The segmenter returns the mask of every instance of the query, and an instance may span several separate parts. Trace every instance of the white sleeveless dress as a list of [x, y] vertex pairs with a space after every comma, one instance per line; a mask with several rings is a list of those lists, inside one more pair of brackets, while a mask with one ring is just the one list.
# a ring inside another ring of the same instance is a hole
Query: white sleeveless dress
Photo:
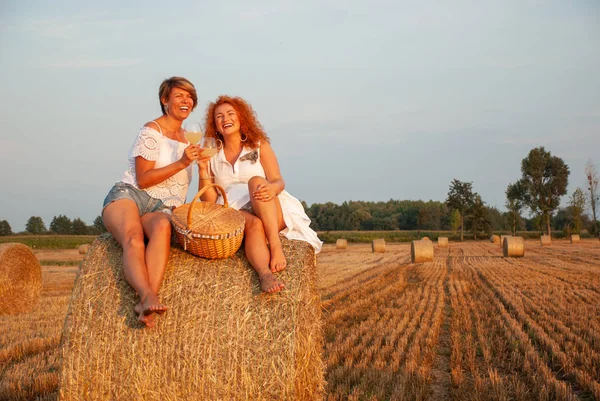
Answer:
[[[247, 184], [250, 179], [255, 176], [266, 178], [266, 174], [260, 162], [260, 146], [256, 149], [244, 147], [240, 155], [233, 166], [227, 161], [222, 148], [210, 161], [210, 167], [215, 177], [215, 183], [225, 190], [229, 206], [237, 210], [241, 209], [250, 202], [250, 197]], [[306, 214], [302, 205], [297, 199], [284, 190], [278, 195], [286, 228], [280, 233], [290, 240], [299, 240], [307, 242], [312, 245], [316, 253], [321, 251], [322, 243], [315, 232], [309, 227], [310, 219]], [[220, 195], [216, 203], [223, 204], [223, 199]]]

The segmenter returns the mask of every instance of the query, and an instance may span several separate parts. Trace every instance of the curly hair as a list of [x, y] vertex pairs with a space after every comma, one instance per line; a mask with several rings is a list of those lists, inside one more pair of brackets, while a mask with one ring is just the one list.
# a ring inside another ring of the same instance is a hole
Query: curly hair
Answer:
[[224, 104], [230, 104], [235, 110], [239, 119], [240, 125], [240, 133], [246, 137], [244, 145], [253, 149], [257, 147], [262, 140], [270, 143], [270, 141], [250, 104], [240, 97], [232, 97], [225, 95], [220, 95], [215, 102], [209, 103], [205, 117], [205, 135], [222, 141], [224, 140], [222, 134], [217, 131], [215, 116], [215, 108]]

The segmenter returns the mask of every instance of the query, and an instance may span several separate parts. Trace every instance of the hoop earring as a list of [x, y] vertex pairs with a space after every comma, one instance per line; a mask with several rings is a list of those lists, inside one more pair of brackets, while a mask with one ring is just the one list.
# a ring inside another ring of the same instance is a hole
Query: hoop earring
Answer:
[[216, 140], [217, 144], [217, 146], [220, 150], [223, 146], [223, 141], [222, 143], [221, 139], [217, 138]]
[[247, 137], [248, 136], [243, 133], [241, 133], [241, 138], [244, 138], [240, 140], [242, 141], [240, 142], [246, 142], [247, 138]]

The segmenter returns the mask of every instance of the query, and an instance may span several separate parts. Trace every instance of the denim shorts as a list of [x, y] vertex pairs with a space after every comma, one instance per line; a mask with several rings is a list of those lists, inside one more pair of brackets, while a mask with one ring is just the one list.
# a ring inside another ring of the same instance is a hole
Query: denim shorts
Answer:
[[110, 204], [116, 200], [129, 199], [135, 203], [138, 209], [140, 216], [142, 216], [148, 213], [157, 212], [163, 212], [171, 214], [171, 209], [160, 200], [152, 197], [145, 191], [134, 187], [135, 186], [121, 182], [117, 182], [112, 188], [104, 200], [102, 211]]

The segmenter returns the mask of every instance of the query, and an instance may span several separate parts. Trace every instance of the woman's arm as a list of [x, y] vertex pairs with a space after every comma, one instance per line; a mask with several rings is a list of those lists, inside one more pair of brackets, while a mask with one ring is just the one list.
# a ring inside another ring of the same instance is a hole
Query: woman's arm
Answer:
[[192, 153], [196, 150], [196, 145], [190, 145], [185, 150], [181, 158], [176, 162], [160, 168], [155, 168], [155, 161], [152, 161], [145, 159], [141, 156], [137, 156], [135, 159], [135, 164], [136, 180], [140, 189], [144, 189], [158, 184], [164, 181], [190, 165], [194, 159], [193, 158]]
[[277, 158], [272, 148], [269, 143], [265, 141], [260, 148], [260, 161], [265, 172], [268, 184], [259, 187], [253, 194], [254, 197], [261, 197], [258, 195], [270, 195], [270, 197], [275, 197], [285, 189], [285, 182], [281, 174]]

